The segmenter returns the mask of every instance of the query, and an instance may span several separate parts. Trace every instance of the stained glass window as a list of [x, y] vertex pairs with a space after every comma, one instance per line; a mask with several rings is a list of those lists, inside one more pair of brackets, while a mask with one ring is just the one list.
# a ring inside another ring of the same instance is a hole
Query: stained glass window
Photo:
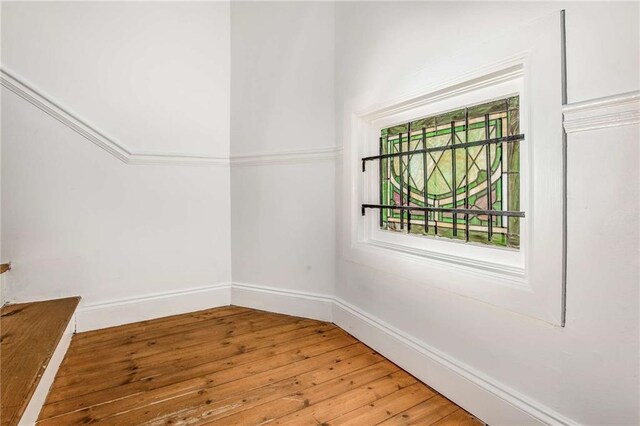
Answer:
[[[517, 212], [520, 208], [520, 142], [519, 96], [508, 98], [421, 119], [383, 129], [380, 136], [380, 205], [389, 207], [380, 209], [380, 227], [385, 230], [440, 237], [513, 248], [520, 247], [520, 217], [499, 212]], [[425, 210], [411, 210], [410, 207], [431, 207]], [[393, 206], [405, 206], [401, 210]]]

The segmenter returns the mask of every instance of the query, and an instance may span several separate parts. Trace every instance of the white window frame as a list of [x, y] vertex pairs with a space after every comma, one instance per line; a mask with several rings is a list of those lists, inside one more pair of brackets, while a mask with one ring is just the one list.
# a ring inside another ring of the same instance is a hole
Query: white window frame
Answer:
[[[344, 199], [348, 212], [347, 246], [342, 249], [345, 259], [425, 284], [445, 289], [558, 325], [562, 323], [563, 299], [563, 180], [561, 39], [559, 14], [554, 14], [523, 27], [515, 29], [446, 61], [407, 75], [399, 75], [399, 91], [374, 100], [370, 95], [355, 99], [346, 106], [343, 164], [348, 190]], [[408, 235], [379, 229], [379, 210], [367, 209], [365, 217], [361, 216], [361, 204], [366, 203], [378, 204], [378, 161], [368, 162], [366, 173], [361, 172], [361, 157], [378, 154], [380, 129], [391, 125], [505, 97], [516, 94], [520, 96], [520, 132], [526, 135], [521, 144], [521, 210], [526, 213], [521, 225], [521, 250], [476, 245], [453, 240]], [[421, 89], [412, 86], [410, 81], [423, 74], [422, 81], [446, 76]]]
[[[510, 249], [496, 246], [468, 243], [458, 240], [443, 238], [427, 237], [387, 230], [381, 230], [379, 226], [379, 209], [366, 211], [363, 239], [370, 244], [385, 248], [405, 251], [438, 260], [444, 260], [462, 265], [473, 264], [486, 270], [491, 270], [518, 278], [523, 279], [525, 274], [525, 250], [527, 242], [527, 226], [521, 226], [521, 250]], [[516, 95], [520, 96], [520, 133], [526, 133], [526, 102], [523, 91], [522, 69], [509, 73], [501, 83], [494, 82], [484, 87], [475, 89], [469, 92], [449, 97], [443, 99], [384, 115], [371, 121], [363, 136], [369, 143], [365, 143], [363, 147], [368, 156], [378, 155], [378, 146], [370, 143], [378, 140], [381, 130], [388, 127], [422, 118], [435, 116], [443, 113]], [[367, 173], [365, 177], [363, 198], [374, 203], [378, 202], [380, 180], [378, 162], [373, 161], [367, 163]], [[528, 168], [526, 150], [521, 149], [521, 182], [528, 182], [527, 176]], [[528, 186], [522, 185], [520, 192], [521, 200], [521, 210], [526, 212], [528, 200]], [[525, 141], [521, 143], [523, 149]]]

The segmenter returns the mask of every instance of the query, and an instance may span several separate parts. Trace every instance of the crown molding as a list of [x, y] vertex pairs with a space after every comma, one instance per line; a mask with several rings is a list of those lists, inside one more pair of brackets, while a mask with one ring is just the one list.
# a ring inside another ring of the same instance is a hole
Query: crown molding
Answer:
[[606, 97], [594, 99], [567, 105], [563, 108], [564, 126], [566, 132], [571, 133], [594, 130], [598, 129], [631, 125], [640, 123], [640, 91], [634, 91]]
[[9, 90], [68, 127], [89, 141], [93, 143], [124, 163], [132, 165], [148, 165], [152, 164], [165, 165], [205, 165], [228, 166], [230, 160], [225, 156], [213, 156], [197, 154], [150, 152], [135, 152], [123, 144], [107, 136], [102, 132], [63, 107], [40, 91], [8, 71], [4, 68], [0, 68], [0, 83]]
[[278, 164], [293, 164], [330, 161], [335, 160], [342, 150], [342, 147], [326, 147], [324, 148], [316, 148], [312, 149], [284, 151], [272, 153], [250, 154], [235, 155], [231, 157], [230, 162], [232, 166], [252, 166]]

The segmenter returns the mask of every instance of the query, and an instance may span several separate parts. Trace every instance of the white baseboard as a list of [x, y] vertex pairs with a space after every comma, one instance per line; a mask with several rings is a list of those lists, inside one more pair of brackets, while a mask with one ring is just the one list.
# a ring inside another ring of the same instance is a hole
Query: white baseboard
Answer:
[[238, 306], [242, 306], [262, 310], [290, 315], [303, 317], [325, 321], [332, 321], [332, 312], [333, 298], [329, 296], [305, 292], [279, 289], [269, 287], [252, 285], [240, 283], [233, 283], [231, 293], [231, 304]]
[[572, 425], [576, 423], [551, 409], [436, 349], [343, 300], [332, 296], [242, 283], [232, 283], [116, 301], [81, 307], [76, 314], [76, 331], [85, 331], [127, 323], [221, 306], [234, 305], [326, 321], [331, 321], [461, 406], [491, 425]]
[[230, 298], [231, 292], [229, 283], [193, 288], [172, 292], [160, 293], [133, 298], [123, 299], [103, 303], [81, 306], [76, 312], [76, 332], [81, 332], [110, 327], [135, 322], [196, 311], [216, 307], [230, 305]]
[[231, 287], [231, 303], [235, 305], [333, 322], [340, 327], [457, 403], [487, 423], [493, 425], [572, 425], [576, 423], [558, 413], [453, 358], [399, 330], [368, 313], [340, 299], [331, 296], [238, 283], [233, 283]]
[[58, 370], [63, 360], [71, 341], [75, 326], [75, 314], [71, 318], [47, 365], [33, 394], [18, 424], [20, 426], [34, 426], [47, 397], [49, 390], [53, 383]]
[[492, 426], [499, 425], [575, 425], [573, 421], [537, 402], [498, 382], [469, 366], [412, 337], [377, 318], [338, 298], [334, 298], [333, 322], [337, 325], [444, 395]]

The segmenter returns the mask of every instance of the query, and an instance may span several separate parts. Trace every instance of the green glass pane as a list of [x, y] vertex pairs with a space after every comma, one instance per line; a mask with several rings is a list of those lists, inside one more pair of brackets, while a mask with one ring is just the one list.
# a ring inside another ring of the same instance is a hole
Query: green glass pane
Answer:
[[[447, 148], [427, 153], [417, 153], [382, 161], [381, 185], [382, 203], [399, 206], [401, 181], [404, 188], [403, 205], [451, 207], [478, 209], [510, 210], [518, 211], [520, 207], [520, 148], [518, 142], [456, 147], [461, 144], [519, 134], [519, 97], [515, 96], [415, 120], [383, 129], [381, 134], [385, 139], [382, 146], [382, 153], [393, 153], [420, 150], [424, 148]], [[409, 232], [426, 236], [458, 239], [477, 243], [518, 248], [520, 243], [520, 219], [478, 214], [470, 215], [448, 212], [403, 212], [401, 217], [401, 210], [384, 209], [382, 216], [384, 229]], [[489, 240], [488, 226], [492, 225], [492, 234]], [[402, 133], [402, 141], [397, 137]], [[411, 135], [406, 134], [410, 127]]]

